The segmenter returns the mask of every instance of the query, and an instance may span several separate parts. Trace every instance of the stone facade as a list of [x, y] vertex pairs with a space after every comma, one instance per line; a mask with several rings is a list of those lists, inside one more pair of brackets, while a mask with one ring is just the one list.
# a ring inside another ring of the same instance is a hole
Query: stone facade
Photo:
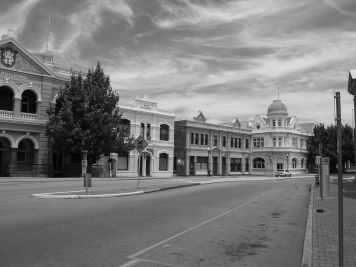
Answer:
[[138, 98], [134, 99], [134, 103], [130, 104], [119, 104], [119, 110], [122, 114], [122, 122], [120, 126], [126, 132], [127, 136], [132, 136], [137, 139], [141, 134], [148, 144], [146, 148], [142, 152], [138, 153], [136, 149], [132, 150], [127, 154], [118, 155], [117, 166], [117, 176], [135, 176], [168, 177], [173, 176], [174, 139], [174, 115], [173, 111], [159, 109], [157, 102], [150, 100], [146, 96], [142, 99]]
[[314, 123], [299, 123], [295, 116], [289, 116], [285, 104], [280, 100], [274, 100], [272, 104], [268, 107], [267, 117], [256, 115], [250, 124], [252, 131], [253, 138], [252, 143], [252, 172], [255, 174], [260, 174], [273, 176], [278, 169], [285, 169], [291, 171], [292, 174], [307, 173], [307, 158], [308, 154], [307, 147], [307, 142], [312, 133]]
[[175, 122], [175, 169], [178, 175], [186, 176], [189, 175], [226, 175], [251, 174], [251, 140], [252, 136], [251, 129], [243, 128], [237, 118], [232, 124], [215, 124], [207, 123], [205, 117], [201, 111], [191, 120], [183, 120]]

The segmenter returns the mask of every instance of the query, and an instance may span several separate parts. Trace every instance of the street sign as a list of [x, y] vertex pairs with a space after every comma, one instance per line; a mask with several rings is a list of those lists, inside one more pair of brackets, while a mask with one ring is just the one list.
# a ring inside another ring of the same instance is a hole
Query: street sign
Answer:
[[138, 154], [139, 153], [147, 147], [148, 143], [143, 137], [141, 134], [139, 137], [134, 140], [133, 144], [137, 150]]

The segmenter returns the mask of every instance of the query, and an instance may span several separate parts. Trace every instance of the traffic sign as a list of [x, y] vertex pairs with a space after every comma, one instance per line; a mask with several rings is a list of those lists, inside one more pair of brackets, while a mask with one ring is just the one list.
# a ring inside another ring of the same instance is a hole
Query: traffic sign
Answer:
[[138, 154], [139, 153], [147, 147], [148, 143], [143, 137], [141, 134], [139, 137], [134, 140], [133, 144], [137, 150]]

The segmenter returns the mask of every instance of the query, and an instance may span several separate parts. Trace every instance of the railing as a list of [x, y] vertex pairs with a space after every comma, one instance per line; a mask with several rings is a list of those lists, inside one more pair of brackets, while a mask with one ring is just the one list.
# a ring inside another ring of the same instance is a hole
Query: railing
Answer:
[[27, 113], [21, 113], [21, 119], [32, 120], [37, 120], [37, 114]]
[[10, 111], [0, 110], [0, 118], [2, 118], [13, 119], [14, 115], [13, 116], [13, 111]]

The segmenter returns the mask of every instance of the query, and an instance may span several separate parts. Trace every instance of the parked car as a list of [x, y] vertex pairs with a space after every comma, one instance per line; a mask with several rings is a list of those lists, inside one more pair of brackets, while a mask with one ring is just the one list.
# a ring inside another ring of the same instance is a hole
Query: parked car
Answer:
[[275, 176], [278, 177], [278, 176], [283, 177], [291, 177], [291, 172], [288, 170], [281, 169], [283, 170], [278, 170], [275, 172]]

